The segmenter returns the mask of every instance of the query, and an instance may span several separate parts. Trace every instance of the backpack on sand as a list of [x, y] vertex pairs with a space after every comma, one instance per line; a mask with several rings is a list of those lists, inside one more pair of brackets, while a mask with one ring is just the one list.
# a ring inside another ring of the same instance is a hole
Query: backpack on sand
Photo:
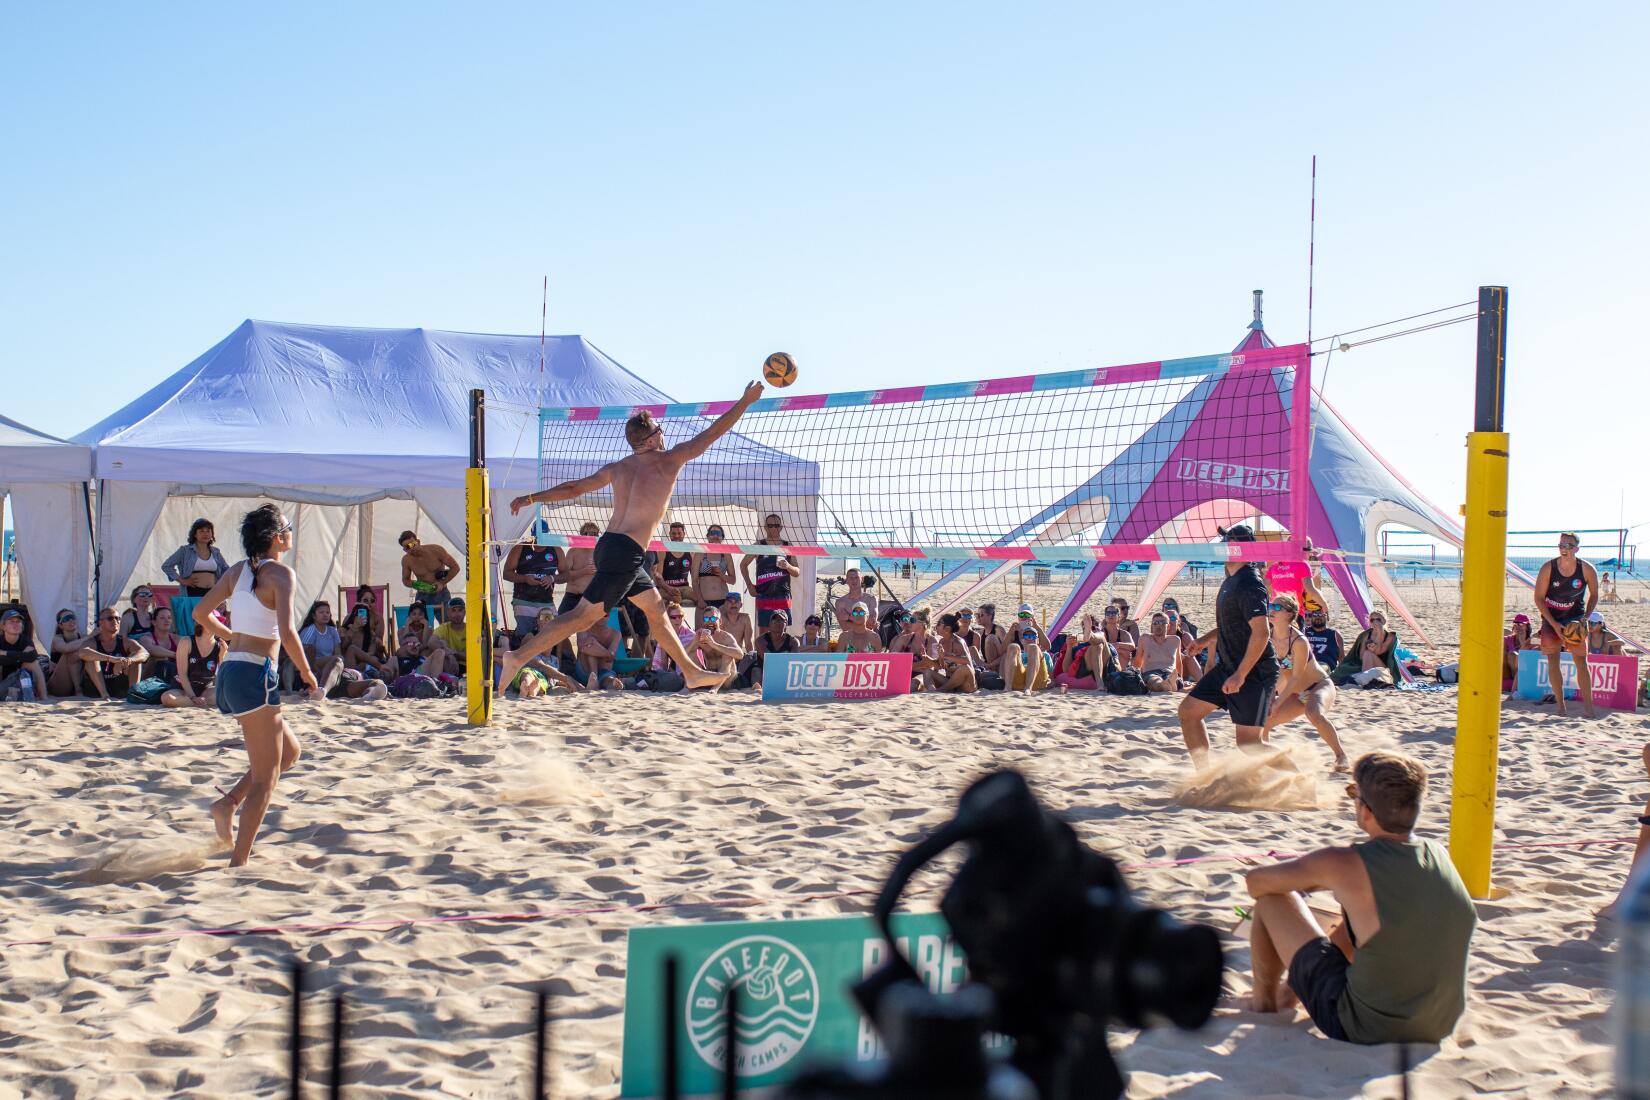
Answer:
[[408, 698], [427, 699], [439, 697], [442, 693], [441, 688], [433, 678], [419, 673], [408, 673], [394, 679], [389, 686], [390, 695], [397, 698]]

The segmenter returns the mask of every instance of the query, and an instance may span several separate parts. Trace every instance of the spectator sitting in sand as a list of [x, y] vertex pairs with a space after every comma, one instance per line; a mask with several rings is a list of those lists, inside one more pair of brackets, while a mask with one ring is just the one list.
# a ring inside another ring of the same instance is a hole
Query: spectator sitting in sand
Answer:
[[415, 673], [435, 678], [443, 675], [448, 654], [444, 647], [436, 646], [426, 651], [423, 637], [409, 622], [408, 628], [403, 632], [400, 644], [396, 652], [397, 671], [400, 676]]
[[781, 610], [777, 610], [768, 618], [767, 627], [757, 639], [756, 650], [758, 656], [753, 677], [756, 686], [760, 683], [766, 655], [771, 653], [780, 654], [793, 653], [798, 651], [797, 639], [788, 633], [789, 614]]
[[1624, 651], [1624, 640], [1618, 635], [1609, 630], [1603, 616], [1596, 610], [1589, 614], [1587, 621], [1587, 646], [1589, 655], [1621, 655]]
[[1530, 619], [1526, 614], [1520, 613], [1513, 617], [1511, 628], [1503, 638], [1503, 664], [1502, 691], [1507, 692], [1514, 690], [1518, 674], [1519, 652], [1537, 650], [1538, 646], [1534, 638]]
[[140, 670], [149, 653], [140, 642], [123, 634], [120, 629], [121, 616], [112, 608], [105, 608], [99, 613], [98, 626], [87, 645], [79, 650], [78, 655], [84, 664], [86, 675], [98, 697], [107, 700], [112, 698], [123, 699], [132, 686], [141, 678]]
[[754, 651], [755, 637], [755, 628], [750, 614], [743, 610], [744, 602], [742, 593], [736, 590], [729, 590], [718, 618], [719, 625], [736, 640], [743, 654], [748, 654]]
[[448, 597], [447, 582], [459, 573], [459, 565], [447, 549], [437, 544], [426, 544], [411, 530], [401, 532], [398, 542], [404, 552], [401, 565], [403, 585], [422, 594], [432, 596], [438, 601], [444, 603]]
[[928, 629], [927, 619], [909, 611], [898, 616], [901, 631], [890, 640], [887, 651], [891, 653], [910, 653], [912, 657], [912, 675], [911, 690], [915, 692], [923, 690], [926, 682], [925, 672], [937, 664], [940, 651], [939, 641]]
[[[1276, 1012], [1300, 1002], [1326, 1037], [1356, 1043], [1439, 1042], [1451, 1033], [1464, 1008], [1469, 944], [1477, 922], [1474, 905], [1441, 844], [1412, 836], [1426, 785], [1426, 770], [1418, 760], [1398, 753], [1371, 752], [1358, 759], [1348, 791], [1359, 827], [1370, 839], [1344, 847], [1323, 848], [1296, 859], [1248, 872], [1247, 885], [1255, 900], [1251, 913], [1252, 1007], [1257, 1012]], [[1329, 890], [1342, 909], [1341, 919], [1322, 928], [1301, 893]]]
[[174, 631], [174, 617], [170, 607], [160, 606], [153, 612], [151, 629], [144, 642], [150, 656], [144, 665], [144, 678], [157, 678], [170, 682], [175, 678], [177, 671], [176, 659], [180, 641]]
[[1027, 696], [1050, 685], [1051, 676], [1045, 656], [1051, 648], [1047, 637], [1035, 619], [1032, 606], [1022, 603], [1011, 633], [1011, 641], [1005, 649], [1000, 672], [1009, 691], [1020, 691]]
[[1151, 615], [1148, 633], [1138, 641], [1134, 666], [1140, 670], [1148, 691], [1163, 693], [1179, 690], [1181, 686], [1181, 661], [1183, 653], [1183, 642], [1179, 636], [1168, 634], [1168, 618], [1162, 611]]
[[371, 607], [358, 602], [340, 633], [345, 667], [360, 672], [363, 676], [382, 679], [387, 682], [395, 678], [393, 666], [377, 633]]
[[1372, 611], [1368, 617], [1369, 627], [1359, 634], [1344, 659], [1331, 672], [1331, 679], [1338, 687], [1353, 684], [1361, 687], [1382, 686], [1395, 686], [1404, 681], [1396, 656], [1398, 641], [1397, 634], [1386, 629], [1386, 617], [1381, 611]]
[[1113, 603], [1104, 609], [1102, 621], [1102, 635], [1107, 643], [1117, 652], [1120, 662], [1124, 665], [1133, 665], [1137, 647], [1137, 635], [1123, 625], [1123, 612]]
[[837, 641], [836, 651], [844, 653], [873, 653], [883, 651], [883, 646], [880, 637], [876, 631], [867, 625], [867, 613], [865, 607], [856, 607], [848, 616], [848, 625], [844, 627]]
[[614, 673], [614, 663], [623, 650], [623, 638], [621, 632], [612, 626], [606, 618], [600, 618], [576, 636], [578, 671], [573, 674], [592, 688], [621, 690], [624, 684]]
[[1616, 603], [1620, 601], [1615, 582], [1609, 572], [1604, 572], [1600, 580], [1600, 602], [1611, 603]]
[[727, 608], [706, 607], [702, 617], [702, 625], [696, 634], [694, 644], [706, 669], [720, 673], [725, 673], [735, 670], [747, 654], [733, 634], [724, 628], [721, 617]]
[[461, 677], [465, 674], [467, 659], [467, 642], [466, 609], [464, 599], [452, 596], [447, 602], [443, 623], [433, 630], [434, 640], [447, 650], [446, 670]]
[[132, 591], [131, 606], [120, 617], [120, 629], [123, 636], [133, 639], [145, 638], [153, 628], [154, 597], [152, 589], [147, 585], [139, 585]]
[[829, 650], [829, 646], [822, 633], [823, 621], [819, 615], [810, 615], [805, 618], [803, 635], [797, 646], [799, 652], [825, 652]]
[[178, 645], [177, 670], [172, 686], [161, 695], [160, 701], [166, 707], [211, 707], [216, 704], [215, 681], [217, 668], [228, 651], [227, 641], [198, 628], [192, 637], [180, 637]]
[[53, 697], [73, 697], [84, 693], [85, 665], [77, 656], [91, 641], [91, 636], [82, 636], [78, 629], [78, 617], [72, 609], [59, 609], [56, 619], [57, 627], [50, 641], [50, 657], [53, 664], [48, 676], [48, 687]]
[[1117, 666], [1117, 657], [1114, 649], [1100, 636], [1100, 619], [1092, 613], [1083, 613], [1081, 639], [1068, 641], [1058, 660], [1054, 681], [1063, 693], [1069, 690], [1104, 690], [1106, 673]]
[[36, 701], [47, 702], [47, 681], [34, 639], [25, 628], [25, 620], [22, 612], [9, 607], [0, 616], [0, 698], [11, 701], [30, 696]]
[[977, 680], [970, 649], [960, 635], [961, 621], [956, 614], [942, 614], [939, 619], [936, 655], [913, 664], [914, 674], [920, 662], [925, 689], [945, 693], [974, 693], [977, 689]]

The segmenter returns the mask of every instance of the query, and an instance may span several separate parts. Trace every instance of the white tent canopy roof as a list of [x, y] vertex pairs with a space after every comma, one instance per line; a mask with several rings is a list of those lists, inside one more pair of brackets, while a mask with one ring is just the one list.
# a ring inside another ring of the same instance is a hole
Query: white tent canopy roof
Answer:
[[[368, 489], [462, 487], [469, 452], [468, 393], [477, 387], [486, 391], [488, 462], [495, 486], [534, 488], [538, 484], [538, 408], [545, 406], [663, 403], [671, 399], [579, 336], [552, 336], [542, 343], [537, 336], [484, 335], [421, 329], [372, 329], [283, 324], [248, 320], [217, 345], [131, 403], [78, 435], [76, 441], [96, 446], [96, 478], [123, 481], [189, 481], [205, 486], [347, 486]], [[801, 461], [748, 441], [768, 461]]]
[[91, 448], [68, 442], [35, 430], [0, 415], [0, 488], [25, 483], [81, 482], [91, 478]]

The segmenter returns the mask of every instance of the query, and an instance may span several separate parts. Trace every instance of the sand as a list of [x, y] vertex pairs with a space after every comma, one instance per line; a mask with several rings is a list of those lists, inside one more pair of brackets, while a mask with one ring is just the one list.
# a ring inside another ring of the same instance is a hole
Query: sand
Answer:
[[[1167, 696], [919, 697], [855, 705], [776, 707], [742, 694], [717, 697], [605, 696], [503, 703], [491, 728], [467, 728], [458, 702], [287, 707], [306, 756], [281, 787], [250, 867], [232, 871], [214, 848], [205, 807], [245, 759], [233, 724], [219, 715], [86, 703], [0, 708], [0, 942], [48, 937], [50, 944], [0, 949], [0, 1096], [285, 1096], [286, 962], [297, 951], [322, 994], [342, 987], [352, 997], [352, 1096], [523, 1096], [530, 1062], [530, 990], [543, 981], [554, 991], [553, 1077], [559, 1097], [617, 1096], [627, 929], [642, 924], [863, 913], [895, 854], [945, 817], [959, 789], [987, 768], [1018, 766], [1088, 842], [1125, 862], [1300, 849], [1352, 839], [1351, 815], [1322, 745], [1296, 722], [1279, 741], [1300, 770], [1273, 790], [1238, 768], [1197, 780], [1186, 762]], [[1629, 849], [1594, 845], [1499, 852], [1495, 880], [1507, 896], [1480, 904], [1466, 1016], [1442, 1047], [1414, 1047], [1417, 1096], [1597, 1096], [1609, 1092], [1612, 929], [1593, 917], [1622, 884]], [[1394, 1097], [1396, 1050], [1331, 1044], [1297, 1018], [1245, 1012], [1247, 947], [1228, 937], [1229, 995], [1206, 1030], [1118, 1036], [1133, 1095]], [[1645, 723], [1633, 714], [1559, 720], [1537, 704], [1505, 706], [1497, 840], [1512, 843], [1630, 837], [1648, 785], [1638, 755]], [[1445, 836], [1454, 695], [1353, 690], [1336, 712], [1350, 753], [1399, 746], [1426, 761], [1436, 782], [1421, 831]], [[1212, 861], [1130, 872], [1141, 895], [1184, 916], [1232, 928], [1244, 865]], [[235, 938], [191, 936], [98, 942], [96, 935], [269, 923], [317, 923], [527, 910], [561, 912], [536, 923], [439, 923]], [[1452, 607], [1419, 606], [1439, 638], [1455, 641]], [[1650, 605], [1612, 611], [1624, 628], [1650, 634]], [[907, 891], [917, 908], [932, 906], [942, 879], [929, 874]], [[324, 1053], [317, 1041], [308, 1064], [319, 1083]], [[1214, 723], [1216, 748], [1230, 747], [1230, 726]], [[310, 1027], [320, 1037], [323, 1006], [313, 1003]]]

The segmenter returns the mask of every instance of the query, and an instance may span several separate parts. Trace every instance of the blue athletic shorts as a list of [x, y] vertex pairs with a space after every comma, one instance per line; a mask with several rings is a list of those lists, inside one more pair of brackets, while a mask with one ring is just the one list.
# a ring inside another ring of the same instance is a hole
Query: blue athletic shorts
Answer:
[[216, 675], [216, 704], [221, 713], [231, 716], [243, 715], [267, 706], [276, 707], [280, 705], [279, 684], [274, 662], [266, 658], [260, 663], [231, 659], [220, 662]]

